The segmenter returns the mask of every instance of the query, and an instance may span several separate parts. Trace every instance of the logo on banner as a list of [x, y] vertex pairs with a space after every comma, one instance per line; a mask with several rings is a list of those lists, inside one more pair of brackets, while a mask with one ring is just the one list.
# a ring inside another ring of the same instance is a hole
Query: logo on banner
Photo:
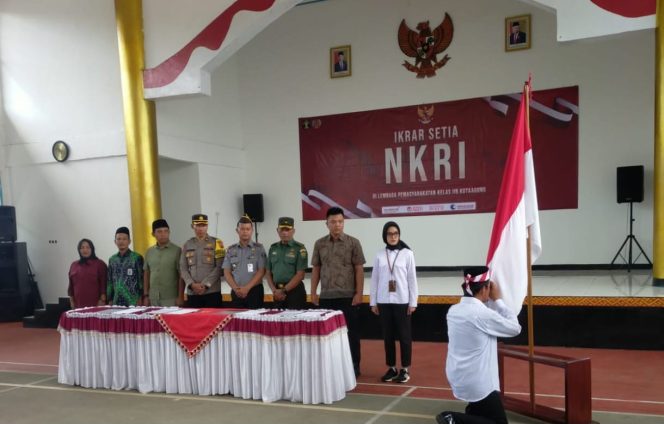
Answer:
[[433, 120], [434, 109], [434, 105], [430, 105], [428, 106], [425, 105], [417, 107], [418, 121], [423, 124], [428, 124], [432, 122]]
[[314, 120], [305, 119], [302, 123], [302, 128], [306, 130], [306, 129], [310, 129], [312, 128], [317, 129], [321, 127], [322, 123], [323, 122], [319, 119], [312, 119]]
[[409, 28], [403, 19], [398, 30], [398, 41], [400, 48], [405, 55], [416, 59], [414, 64], [404, 60], [403, 66], [408, 70], [415, 73], [417, 78], [432, 77], [436, 75], [436, 71], [445, 65], [450, 58], [447, 54], [439, 61], [437, 56], [447, 49], [452, 41], [454, 29], [452, 21], [449, 15], [445, 12], [445, 17], [441, 24], [431, 31], [429, 21], [420, 22], [416, 27], [417, 31], [414, 31]]

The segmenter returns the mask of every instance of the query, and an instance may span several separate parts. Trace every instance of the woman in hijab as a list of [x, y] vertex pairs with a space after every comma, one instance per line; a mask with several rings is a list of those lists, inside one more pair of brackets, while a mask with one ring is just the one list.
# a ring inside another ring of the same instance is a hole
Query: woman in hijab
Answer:
[[[407, 244], [400, 239], [400, 229], [397, 223], [390, 221], [384, 225], [382, 235], [385, 247], [379, 250], [374, 261], [371, 281], [370, 296], [370, 305], [373, 313], [380, 316], [383, 332], [387, 371], [380, 380], [386, 382], [391, 381], [402, 383], [409, 381], [409, 368], [411, 364], [412, 348], [411, 314], [415, 311], [417, 306], [418, 292], [414, 254]], [[400, 343], [401, 361], [401, 370], [397, 372], [396, 363], [396, 347], [395, 343], [398, 338]]]
[[73, 262], [70, 267], [69, 274], [69, 281], [68, 294], [70, 298], [70, 304], [72, 308], [78, 308], [92, 306], [102, 305], [106, 303], [107, 266], [104, 262], [96, 257], [94, 245], [90, 239], [83, 239], [79, 241], [77, 249], [79, 254], [79, 260]]

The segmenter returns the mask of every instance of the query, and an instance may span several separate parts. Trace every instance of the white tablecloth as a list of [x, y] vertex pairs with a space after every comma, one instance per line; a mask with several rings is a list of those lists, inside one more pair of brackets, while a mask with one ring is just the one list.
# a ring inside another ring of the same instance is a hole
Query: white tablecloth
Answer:
[[304, 320], [311, 328], [328, 323], [342, 312], [319, 310], [275, 313], [262, 310], [235, 313], [233, 320], [244, 320], [246, 330], [232, 322], [219, 332], [200, 352], [191, 358], [166, 332], [108, 332], [62, 324], [68, 319], [77, 319], [79, 323], [89, 320], [103, 320], [156, 319], [148, 313], [136, 318], [129, 314], [118, 314], [119, 309], [99, 311], [100, 308], [89, 308], [97, 312], [88, 312], [84, 309], [70, 311], [63, 315], [59, 329], [61, 336], [58, 381], [63, 384], [78, 385], [88, 388], [101, 388], [117, 390], [135, 389], [143, 393], [156, 392], [208, 395], [229, 394], [246, 399], [258, 399], [268, 402], [283, 399], [307, 404], [330, 403], [344, 398], [347, 391], [352, 390], [356, 384], [345, 325], [339, 325], [327, 334], [267, 335], [255, 330], [257, 322], [268, 320], [271, 326], [293, 324], [293, 320]]

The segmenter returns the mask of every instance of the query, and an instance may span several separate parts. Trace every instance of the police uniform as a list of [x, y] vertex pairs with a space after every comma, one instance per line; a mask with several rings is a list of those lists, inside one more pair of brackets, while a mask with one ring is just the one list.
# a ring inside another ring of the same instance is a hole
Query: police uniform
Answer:
[[[225, 254], [225, 250], [221, 239], [207, 235], [201, 240], [194, 236], [183, 244], [180, 262], [181, 275], [185, 283], [185, 291], [188, 297], [187, 306], [192, 307], [221, 307], [221, 266]], [[192, 225], [208, 223], [207, 215], [197, 214], [192, 217]], [[200, 295], [195, 294], [190, 285], [195, 282], [204, 284], [206, 288], [205, 292]]]
[[[277, 290], [283, 290], [298, 271], [305, 271], [308, 261], [308, 256], [306, 248], [303, 244], [291, 239], [287, 244], [280, 241], [272, 244], [269, 249], [267, 264], [267, 268], [271, 273], [272, 280]], [[307, 305], [306, 302], [306, 292], [304, 284], [301, 280], [296, 286], [286, 291], [286, 300], [278, 302], [274, 301], [274, 307], [280, 309], [305, 309]], [[293, 218], [283, 217], [279, 219], [278, 228], [284, 227], [288, 228], [292, 228], [294, 223]]]
[[[262, 244], [250, 241], [246, 246], [236, 243], [230, 246], [227, 250], [223, 263], [223, 269], [231, 272], [233, 279], [239, 287], [243, 287], [248, 284], [259, 270], [265, 269], [266, 257], [265, 250]], [[264, 299], [264, 290], [262, 280], [257, 285], [251, 288], [245, 298], [241, 298], [236, 295], [235, 291], [231, 291], [232, 307], [255, 309], [263, 307]]]

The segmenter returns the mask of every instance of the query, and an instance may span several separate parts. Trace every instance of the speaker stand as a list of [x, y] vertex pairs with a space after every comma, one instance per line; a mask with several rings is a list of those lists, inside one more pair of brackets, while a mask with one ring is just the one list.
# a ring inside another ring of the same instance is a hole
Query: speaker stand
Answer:
[[[621, 253], [627, 243], [629, 242], [628, 249], [628, 253], [627, 268], [628, 272], [631, 272], [631, 269], [635, 262], [642, 254], [651, 266], [652, 263], [635, 236], [633, 234], [633, 223], [635, 220], [633, 217], [633, 202], [630, 201], [629, 216], [630, 223], [629, 226], [629, 233], [621, 245], [616, 254], [611, 262], [611, 266], [613, 266], [619, 255], [625, 260]], [[633, 261], [633, 243], [635, 243], [641, 253]]]

